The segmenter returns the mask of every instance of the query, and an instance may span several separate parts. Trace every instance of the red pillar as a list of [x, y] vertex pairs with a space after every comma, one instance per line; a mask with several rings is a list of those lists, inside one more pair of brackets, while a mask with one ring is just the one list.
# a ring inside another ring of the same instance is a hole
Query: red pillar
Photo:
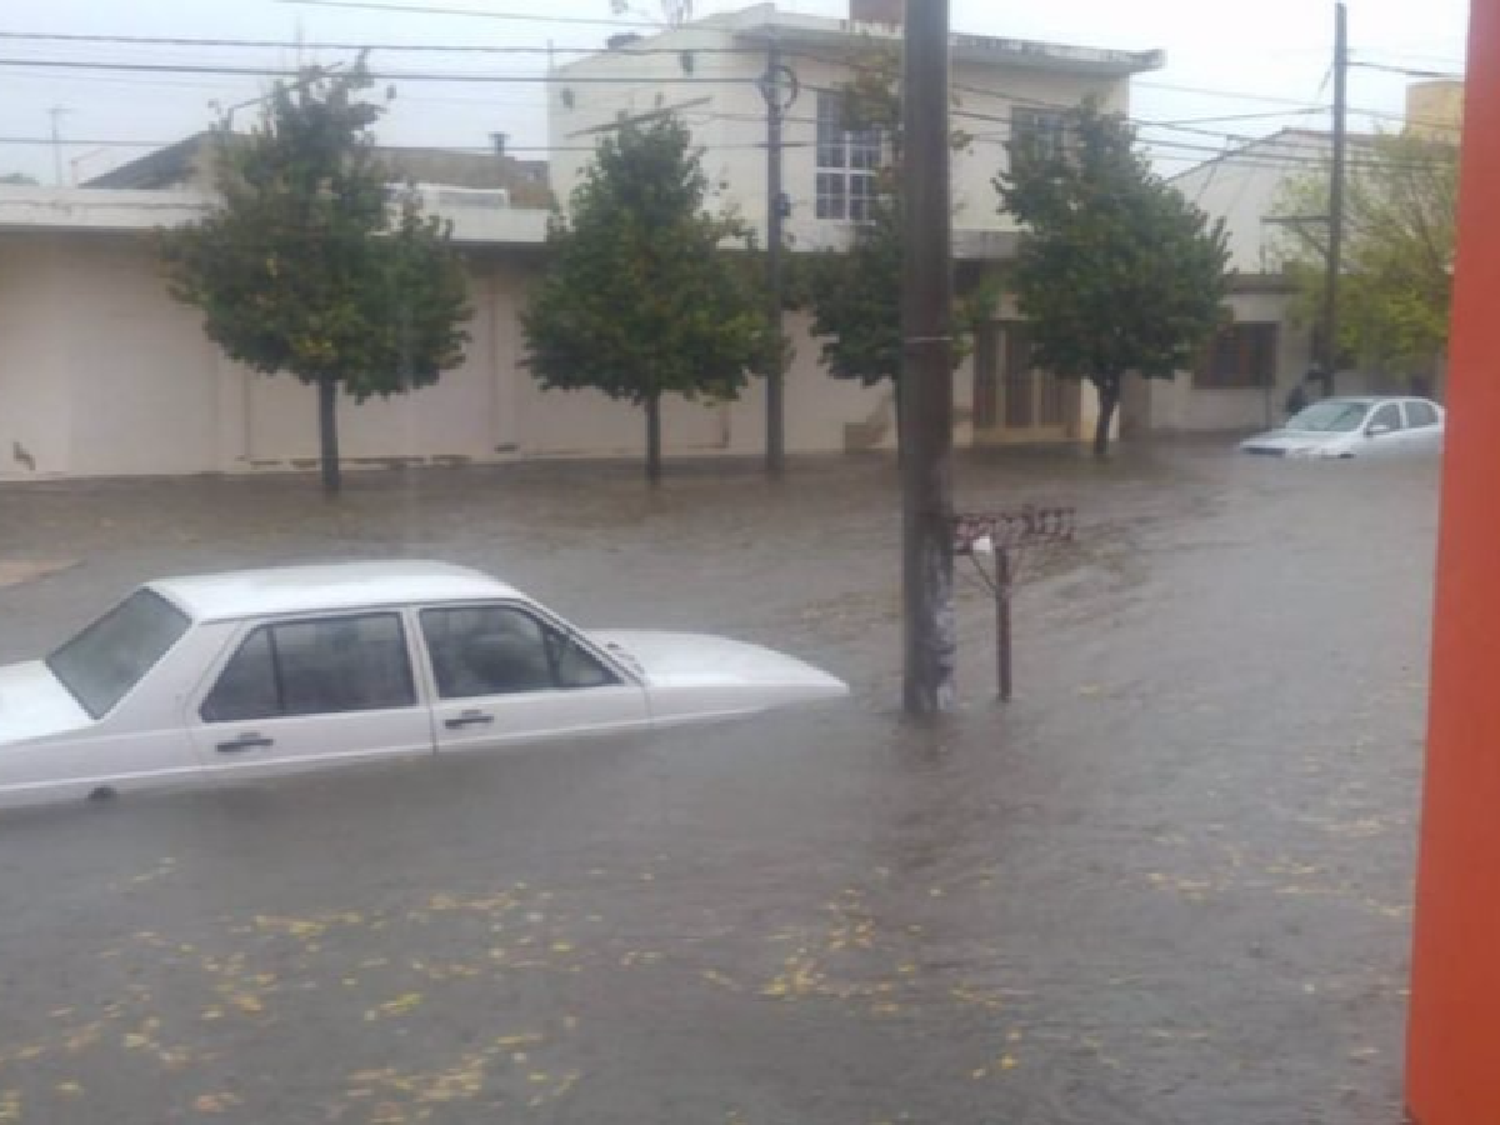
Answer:
[[1408, 1104], [1418, 1125], [1487, 1125], [1500, 1122], [1500, 0], [1473, 0], [1460, 215], [1460, 240], [1448, 398], [1449, 410], [1437, 586], [1430, 727], [1419, 866], [1408, 1061]]

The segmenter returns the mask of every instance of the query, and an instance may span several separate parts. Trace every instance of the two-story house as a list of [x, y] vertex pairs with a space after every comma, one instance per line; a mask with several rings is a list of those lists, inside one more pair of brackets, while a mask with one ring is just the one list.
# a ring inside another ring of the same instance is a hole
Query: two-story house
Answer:
[[[552, 189], [565, 203], [591, 159], [591, 147], [622, 120], [672, 112], [691, 128], [719, 204], [755, 227], [764, 246], [768, 205], [766, 75], [779, 57], [778, 84], [791, 105], [785, 111], [783, 167], [786, 244], [793, 253], [845, 245], [878, 190], [878, 172], [891, 155], [878, 131], [847, 131], [842, 92], [862, 71], [878, 73], [899, 58], [902, 0], [852, 0], [847, 20], [784, 12], [769, 3], [705, 18], [650, 37], [618, 36], [607, 50], [555, 68], [549, 103]], [[1013, 256], [1018, 236], [1015, 222], [1001, 210], [993, 180], [1007, 166], [1007, 141], [1026, 134], [1042, 144], [1062, 142], [1062, 112], [1092, 97], [1109, 109], [1128, 112], [1131, 76], [1163, 66], [1163, 53], [1108, 50], [961, 33], [952, 37], [952, 127], [965, 141], [953, 156], [954, 247], [961, 279]], [[958, 401], [971, 403], [957, 437], [960, 442], [1072, 439], [1091, 433], [1094, 405], [1090, 388], [1044, 376], [1029, 365], [1025, 328], [1008, 301], [977, 341], [973, 356], [959, 373]], [[863, 419], [850, 418], [850, 440], [889, 440], [892, 420], [890, 397], [860, 405], [831, 390], [821, 401], [869, 411]], [[819, 377], [813, 340], [799, 342], [796, 380]], [[804, 394], [801, 407], [817, 411], [820, 401]]]

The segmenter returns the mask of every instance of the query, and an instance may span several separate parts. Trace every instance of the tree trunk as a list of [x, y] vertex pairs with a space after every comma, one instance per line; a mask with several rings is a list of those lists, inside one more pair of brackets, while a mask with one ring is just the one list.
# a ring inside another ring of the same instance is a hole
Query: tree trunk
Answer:
[[1120, 398], [1120, 380], [1116, 377], [1095, 381], [1099, 399], [1099, 408], [1093, 444], [1093, 455], [1101, 458], [1107, 455], [1109, 449], [1111, 429]]
[[330, 376], [323, 376], [318, 381], [319, 430], [322, 483], [324, 496], [331, 499], [338, 496], [341, 490], [341, 474], [337, 422], [338, 381]]
[[649, 485], [658, 486], [662, 475], [662, 431], [660, 394], [653, 393], [646, 398], [645, 405], [647, 428], [646, 474]]

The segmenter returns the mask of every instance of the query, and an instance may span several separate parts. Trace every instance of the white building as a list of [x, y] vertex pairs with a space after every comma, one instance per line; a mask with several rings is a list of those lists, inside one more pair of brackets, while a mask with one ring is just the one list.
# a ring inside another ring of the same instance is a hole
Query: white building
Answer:
[[[160, 275], [153, 232], [206, 213], [197, 146], [188, 141], [111, 175], [120, 186], [61, 189], [0, 187], [0, 479], [311, 469], [317, 457], [314, 393], [290, 377], [257, 375], [230, 363], [204, 335], [197, 312], [173, 302]], [[899, 3], [856, 0], [855, 21], [779, 14], [770, 4], [707, 20], [563, 67], [553, 88], [551, 127], [558, 158], [550, 173], [560, 195], [575, 183], [592, 147], [620, 115], [676, 109], [692, 124], [725, 202], [758, 221], [766, 211], [765, 108], [756, 84], [774, 38], [801, 89], [787, 125], [786, 180], [794, 251], [846, 239], [871, 189], [878, 152], [839, 126], [828, 97], [877, 46], [898, 41], [887, 18]], [[542, 392], [527, 367], [520, 317], [530, 285], [545, 263], [546, 210], [521, 206], [475, 206], [475, 192], [456, 202], [439, 190], [430, 195], [469, 257], [475, 314], [465, 363], [428, 389], [340, 409], [341, 445], [351, 466], [484, 463], [528, 458], [638, 456], [645, 443], [640, 412], [593, 392]], [[1017, 232], [998, 210], [990, 179], [1004, 167], [1004, 141], [1017, 129], [1052, 136], [1061, 110], [1093, 94], [1115, 109], [1127, 108], [1130, 75], [1162, 64], [1160, 53], [1133, 54], [963, 35], [954, 37], [956, 124], [976, 137], [955, 164], [956, 248], [971, 272], [1012, 253]], [[1095, 406], [1091, 390], [1035, 373], [1027, 364], [1023, 326], [1004, 308], [957, 376], [957, 443], [1082, 439], [1091, 434]], [[803, 317], [788, 317], [796, 357], [787, 375], [786, 448], [795, 455], [893, 446], [895, 414], [890, 390], [827, 377]], [[764, 449], [764, 385], [757, 378], [738, 403], [702, 405], [669, 400], [664, 418], [667, 453], [679, 455], [754, 455]], [[639, 77], [627, 85], [586, 81], [599, 75]], [[435, 179], [445, 161], [423, 161]]]
[[[865, 69], [877, 68], [900, 48], [901, 0], [852, 0], [849, 20], [784, 13], [768, 3], [704, 19], [649, 38], [616, 37], [612, 49], [554, 69], [549, 106], [552, 190], [564, 204], [589, 164], [591, 147], [622, 120], [673, 112], [691, 128], [719, 203], [753, 226], [765, 245], [768, 203], [766, 102], [761, 88], [775, 51], [786, 69], [779, 81], [796, 94], [786, 116], [783, 178], [788, 246], [797, 251], [843, 246], [876, 191], [877, 170], [885, 157], [880, 136], [844, 130], [841, 91]], [[1007, 168], [1006, 142], [1018, 135], [1061, 139], [1062, 113], [1092, 97], [1108, 110], [1129, 112], [1131, 76], [1165, 65], [1162, 51], [1127, 52], [958, 33], [952, 48], [953, 126], [972, 140], [953, 155], [954, 255], [969, 267], [959, 277], [1014, 255], [1018, 232], [1014, 220], [1001, 211], [993, 179]], [[1057, 380], [1028, 366], [1025, 327], [1007, 301], [998, 318], [980, 332], [973, 357], [960, 373], [957, 397], [975, 443], [1082, 440], [1091, 435], [1097, 405], [1090, 385]], [[879, 423], [862, 431], [869, 440], [889, 441], [893, 415], [887, 389]]]

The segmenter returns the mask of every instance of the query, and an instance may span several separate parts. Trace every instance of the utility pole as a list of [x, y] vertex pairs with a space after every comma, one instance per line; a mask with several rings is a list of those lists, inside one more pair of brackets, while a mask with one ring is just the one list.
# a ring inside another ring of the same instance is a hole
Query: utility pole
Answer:
[[1323, 319], [1322, 363], [1325, 396], [1333, 393], [1338, 360], [1339, 300], [1344, 232], [1345, 190], [1347, 170], [1347, 83], [1349, 64], [1347, 7], [1343, 0], [1338, 0], [1335, 7], [1336, 27], [1335, 37], [1332, 176], [1330, 186], [1329, 233]]
[[951, 211], [949, 124], [949, 0], [906, 0], [902, 163], [903, 229], [903, 316], [904, 356], [900, 385], [903, 499], [904, 707], [910, 715], [934, 715], [955, 705], [955, 628], [953, 602], [954, 531], [951, 494], [953, 394]]
[[61, 118], [72, 111], [61, 105], [51, 107], [48, 111], [50, 119], [51, 146], [54, 166], [54, 186], [61, 187], [65, 185], [64, 171], [63, 144], [61, 132]]
[[783, 62], [780, 44], [773, 30], [768, 53], [767, 68], [761, 82], [761, 90], [767, 106], [767, 317], [770, 338], [766, 364], [766, 467], [768, 474], [779, 475], [785, 467], [785, 395], [783, 333], [783, 278], [784, 222], [788, 210], [783, 181], [783, 130], [785, 113], [797, 96], [796, 77]]

